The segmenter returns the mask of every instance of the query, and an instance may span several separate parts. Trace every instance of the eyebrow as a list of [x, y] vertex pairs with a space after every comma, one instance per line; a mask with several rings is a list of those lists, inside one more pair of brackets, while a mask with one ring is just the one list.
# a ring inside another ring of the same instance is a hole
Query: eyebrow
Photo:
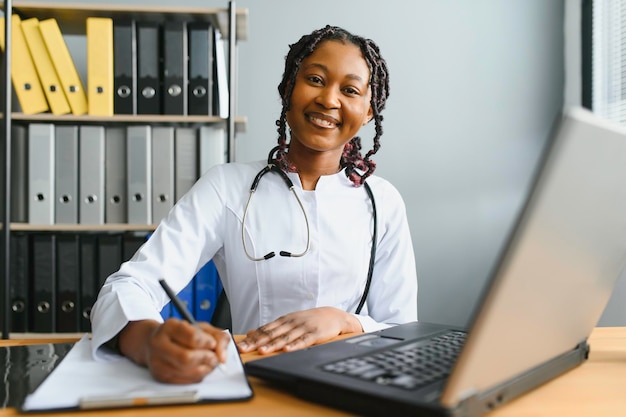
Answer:
[[[328, 72], [328, 67], [325, 65], [317, 63], [312, 63], [302, 68], [307, 69], [313, 67], [319, 68], [325, 72]], [[361, 76], [354, 74], [347, 74], [346, 76], [347, 78], [362, 82], [366, 82], [364, 80]]]

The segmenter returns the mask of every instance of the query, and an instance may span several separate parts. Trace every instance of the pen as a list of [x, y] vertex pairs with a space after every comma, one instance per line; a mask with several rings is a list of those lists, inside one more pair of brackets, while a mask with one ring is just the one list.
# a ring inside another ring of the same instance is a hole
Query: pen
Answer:
[[[183, 319], [187, 321], [196, 327], [196, 328], [201, 329], [198, 323], [191, 314], [188, 310], [183, 303], [169, 286], [164, 279], [159, 279], [160, 284], [170, 299], [172, 303], [176, 309], [181, 315]], [[223, 363], [219, 363], [218, 368], [225, 374], [226, 370]]]

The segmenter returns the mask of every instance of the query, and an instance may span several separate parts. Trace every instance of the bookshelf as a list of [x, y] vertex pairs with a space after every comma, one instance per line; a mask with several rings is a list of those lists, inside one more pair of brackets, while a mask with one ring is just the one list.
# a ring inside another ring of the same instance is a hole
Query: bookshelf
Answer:
[[[12, 221], [12, 198], [15, 194], [13, 186], [11, 153], [17, 139], [13, 137], [13, 127], [26, 127], [35, 124], [46, 124], [55, 126], [101, 126], [105, 128], [126, 128], [130, 126], [140, 126], [199, 129], [204, 126], [223, 126], [225, 130], [225, 159], [232, 162], [235, 158], [236, 134], [245, 131], [246, 117], [236, 115], [236, 50], [238, 41], [245, 41], [248, 36], [248, 9], [237, 8], [233, 0], [222, 8], [171, 6], [111, 5], [104, 2], [62, 3], [52, 1], [26, 2], [9, 0], [0, 2], [5, 16], [19, 15], [22, 20], [31, 18], [56, 20], [63, 35], [74, 35], [86, 37], [86, 22], [88, 17], [100, 17], [156, 23], [160, 25], [166, 22], [200, 22], [209, 23], [221, 33], [225, 47], [226, 75], [228, 95], [227, 116], [187, 114], [115, 114], [108, 116], [74, 115], [70, 114], [56, 115], [49, 112], [26, 114], [14, 110], [15, 104], [11, 74], [11, 42], [6, 42], [2, 61], [3, 77], [0, 86], [4, 93], [0, 116], [3, 120], [3, 135], [6, 139], [3, 145], [3, 207], [0, 227], [2, 231], [2, 253], [0, 257], [2, 268], [2, 335], [6, 340], [11, 332], [11, 304], [10, 300], [11, 286], [12, 238], [13, 234], [79, 234], [83, 233], [122, 234], [138, 234], [151, 232], [156, 226], [156, 222], [146, 224], [129, 222], [73, 223], [36, 224], [28, 221]], [[5, 19], [5, 40], [11, 40], [11, 19]], [[83, 80], [86, 88], [88, 80]], [[59, 333], [53, 329], [50, 333]]]

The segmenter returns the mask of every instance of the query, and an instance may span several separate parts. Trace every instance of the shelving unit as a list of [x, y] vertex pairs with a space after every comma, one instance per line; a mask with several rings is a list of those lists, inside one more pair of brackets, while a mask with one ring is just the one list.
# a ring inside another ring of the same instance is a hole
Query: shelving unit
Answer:
[[57, 125], [90, 125], [119, 126], [138, 125], [185, 127], [194, 127], [225, 122], [227, 141], [227, 161], [235, 160], [235, 133], [245, 131], [246, 117], [236, 116], [236, 54], [237, 42], [248, 39], [248, 9], [237, 9], [233, 0], [224, 8], [200, 8], [196, 7], [115, 5], [103, 3], [85, 3], [25, 2], [8, 0], [1, 2], [5, 17], [17, 13], [24, 19], [35, 17], [41, 20], [51, 18], [56, 19], [63, 34], [72, 35], [86, 35], [86, 17], [130, 18], [161, 23], [170, 20], [190, 22], [201, 21], [209, 22], [219, 29], [227, 46], [228, 88], [229, 92], [228, 117], [224, 119], [216, 116], [178, 115], [144, 115], [82, 116], [66, 115], [56, 116], [50, 113], [28, 115], [11, 111], [12, 94], [11, 69], [11, 19], [5, 19], [5, 53], [2, 62], [4, 72], [2, 82], [5, 93], [0, 116], [4, 120], [3, 133], [6, 138], [4, 145], [4, 181], [2, 188], [4, 211], [0, 226], [2, 230], [2, 306], [2, 334], [4, 339], [9, 338], [11, 313], [9, 300], [11, 287], [10, 268], [10, 241], [12, 232], [143, 232], [153, 230], [155, 225], [119, 224], [105, 224], [101, 225], [77, 224], [34, 225], [27, 223], [11, 223], [11, 129], [13, 122], [24, 126], [33, 123], [49, 123]]

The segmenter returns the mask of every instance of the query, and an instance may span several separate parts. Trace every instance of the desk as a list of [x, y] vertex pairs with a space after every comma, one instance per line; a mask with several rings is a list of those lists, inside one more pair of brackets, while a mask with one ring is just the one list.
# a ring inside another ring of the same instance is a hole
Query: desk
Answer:
[[[589, 340], [591, 348], [590, 358], [587, 362], [564, 375], [551, 381], [488, 415], [490, 417], [539, 417], [543, 416], [558, 417], [621, 417], [626, 416], [626, 327], [595, 328]], [[188, 416], [247, 416], [270, 417], [347, 416], [348, 414], [301, 400], [294, 396], [276, 389], [255, 378], [249, 378], [254, 392], [254, 398], [246, 402], [200, 405], [173, 406], [160, 408], [128, 409], [84, 412], [72, 412], [70, 416], [160, 417], [169, 417], [176, 414]], [[0, 345], [63, 342], [69, 339], [53, 339], [27, 340], [0, 340]], [[0, 417], [21, 415], [14, 409], [0, 409]], [[256, 353], [241, 355], [244, 362], [259, 358]], [[29, 416], [54, 416], [60, 414], [29, 414]]]

